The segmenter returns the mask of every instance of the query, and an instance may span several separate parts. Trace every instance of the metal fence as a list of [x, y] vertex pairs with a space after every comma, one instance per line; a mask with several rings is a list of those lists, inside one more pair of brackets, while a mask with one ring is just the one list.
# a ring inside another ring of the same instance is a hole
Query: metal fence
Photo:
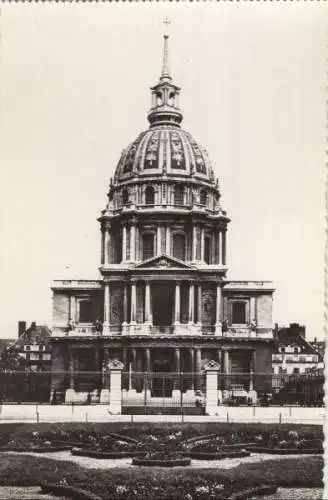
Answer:
[[[122, 371], [122, 406], [123, 412], [148, 413], [179, 413], [185, 411], [197, 414], [202, 412], [206, 395], [206, 377], [205, 372], [195, 373], [185, 373], [137, 372]], [[230, 406], [249, 405], [249, 392], [252, 388], [257, 391], [258, 397], [257, 404], [268, 406], [279, 405], [322, 406], [324, 394], [324, 376], [316, 373], [288, 375], [284, 374], [242, 373], [234, 373], [227, 375], [218, 373], [218, 391], [222, 391], [223, 403]], [[58, 372], [8, 371], [0, 371], [0, 402], [4, 404], [21, 403], [46, 403], [59, 404], [64, 403], [66, 389], [73, 386], [76, 391], [84, 395], [80, 402], [90, 404], [100, 404], [100, 390], [105, 387], [110, 390], [110, 378], [108, 372], [82, 371], [75, 372], [73, 379], [67, 371]]]

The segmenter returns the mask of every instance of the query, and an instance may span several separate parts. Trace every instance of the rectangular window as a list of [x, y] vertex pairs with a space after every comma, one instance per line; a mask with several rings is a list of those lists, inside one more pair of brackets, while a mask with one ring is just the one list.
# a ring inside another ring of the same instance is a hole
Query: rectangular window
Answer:
[[210, 262], [210, 245], [211, 241], [209, 237], [205, 237], [204, 242], [204, 259], [205, 263], [209, 264]]
[[154, 256], [154, 235], [152, 234], [144, 234], [142, 238], [143, 252], [143, 260], [146, 260]]
[[232, 305], [232, 324], [245, 324], [246, 322], [246, 302], [233, 302]]
[[79, 304], [79, 322], [82, 323], [91, 323], [93, 318], [92, 317], [92, 301], [90, 300], [81, 300]]

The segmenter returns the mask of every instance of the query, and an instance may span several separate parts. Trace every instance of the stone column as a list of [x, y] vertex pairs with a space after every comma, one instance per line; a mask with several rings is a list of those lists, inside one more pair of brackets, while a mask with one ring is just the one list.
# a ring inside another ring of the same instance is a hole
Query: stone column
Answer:
[[225, 265], [226, 265], [226, 231], [225, 229], [222, 233], [222, 264]]
[[128, 320], [128, 286], [125, 282], [124, 284], [123, 307], [123, 317], [122, 330], [122, 334], [128, 334], [127, 328]]
[[217, 264], [216, 253], [216, 234], [213, 230], [211, 233], [211, 258], [210, 263], [213, 264]]
[[224, 387], [223, 385], [223, 381], [222, 376], [223, 378], [222, 367], [222, 351], [221, 349], [217, 349], [217, 353], [216, 357], [217, 359], [217, 363], [219, 367], [218, 376], [218, 400], [219, 404], [222, 404], [223, 400], [222, 388]]
[[105, 346], [104, 351], [103, 359], [102, 372], [102, 387], [100, 395], [100, 403], [103, 404], [109, 404], [110, 397], [109, 384], [109, 373], [108, 369], [109, 355], [109, 348]]
[[201, 388], [201, 350], [200, 348], [196, 348], [196, 390], [200, 390]]
[[250, 299], [250, 307], [249, 320], [251, 329], [250, 334], [253, 337], [257, 336], [256, 335], [257, 318], [256, 317], [256, 299], [253, 295]]
[[221, 239], [221, 233], [220, 229], [217, 234], [217, 243], [216, 256], [216, 260], [219, 265], [222, 265], [221, 246], [222, 246]]
[[156, 240], [157, 240], [156, 250], [156, 254], [157, 256], [161, 255], [161, 226], [157, 226], [157, 236]]
[[147, 281], [145, 285], [145, 322], [149, 327], [152, 326], [152, 321], [151, 304], [150, 285], [151, 284]]
[[201, 252], [200, 259], [203, 263], [205, 257], [204, 253], [205, 237], [205, 231], [203, 225], [201, 228]]
[[188, 316], [189, 324], [193, 324], [194, 322], [194, 288], [195, 286], [193, 282], [190, 282], [189, 285], [189, 312]]
[[140, 226], [136, 225], [135, 234], [135, 238], [136, 242], [135, 243], [135, 253], [136, 257], [135, 258], [138, 263], [140, 260], [140, 234], [139, 227]]
[[172, 396], [175, 397], [181, 396], [180, 377], [180, 348], [175, 348], [174, 353], [174, 367], [175, 377], [174, 381], [173, 388]]
[[75, 296], [70, 296], [69, 305], [70, 310], [69, 311], [69, 320], [73, 322], [74, 325], [76, 321], [76, 300]]
[[254, 377], [256, 358], [256, 352], [255, 350], [251, 352], [250, 370], [250, 374], [249, 393], [249, 397], [252, 403], [252, 404], [256, 404], [257, 400], [257, 392], [254, 388]]
[[133, 348], [131, 350], [131, 357], [130, 370], [129, 368], [130, 373], [129, 378], [130, 376], [129, 389], [131, 391], [136, 392], [135, 387], [135, 374], [137, 369], [136, 362], [136, 350], [137, 349]]
[[66, 390], [65, 395], [65, 403], [68, 404], [72, 404], [74, 403], [76, 398], [74, 397], [76, 396], [74, 386], [74, 354], [72, 348], [68, 348], [69, 358], [68, 362], [69, 384], [69, 388]]
[[126, 256], [127, 238], [127, 228], [125, 224], [123, 226], [122, 246], [122, 261], [125, 262], [126, 260]]
[[103, 251], [104, 259], [104, 265], [108, 265], [109, 264], [109, 260], [110, 242], [110, 223], [106, 223], [104, 226], [104, 247]]
[[109, 413], [114, 415], [121, 414], [122, 400], [122, 380], [121, 382], [122, 377], [123, 363], [117, 360], [113, 360], [109, 365], [110, 381], [110, 396]]
[[150, 392], [149, 375], [151, 371], [150, 353], [150, 349], [149, 348], [145, 348], [144, 353], [144, 368], [145, 366], [144, 381], [145, 401], [145, 405], [150, 396]]
[[136, 282], [131, 282], [131, 325], [135, 325], [136, 323]]
[[218, 386], [217, 386], [219, 366], [215, 361], [210, 361], [205, 365], [206, 375], [206, 406], [205, 411], [207, 415], [218, 415]]
[[102, 266], [105, 262], [105, 232], [104, 227], [101, 227], [101, 264]]
[[193, 233], [192, 244], [192, 261], [196, 261], [197, 253], [196, 254], [197, 246], [197, 228], [195, 224], [193, 224], [192, 229]]
[[145, 348], [144, 352], [145, 358], [145, 371], [148, 373], [150, 373], [151, 369], [150, 356], [150, 350], [149, 348]]
[[180, 323], [180, 282], [176, 282], [175, 285], [175, 325], [179, 325]]
[[109, 335], [110, 333], [110, 284], [106, 283], [104, 287], [104, 314], [103, 331], [103, 335]]
[[215, 335], [218, 336], [222, 336], [222, 332], [221, 313], [222, 291], [220, 282], [217, 282], [216, 301], [216, 314]]
[[136, 248], [136, 227], [134, 222], [133, 221], [130, 227], [130, 260], [133, 262], [135, 262], [136, 258], [135, 252]]
[[202, 285], [200, 284], [198, 285], [197, 304], [197, 322], [200, 326], [202, 323]]
[[192, 348], [189, 349], [190, 358], [190, 362], [191, 374], [190, 373], [191, 381], [191, 390], [194, 391], [195, 387], [194, 373], [195, 371], [195, 364], [194, 357], [195, 359], [194, 353], [194, 349]]
[[165, 251], [166, 255], [170, 256], [171, 252], [170, 249], [170, 243], [171, 245], [170, 238], [171, 234], [170, 230], [170, 226], [168, 224], [166, 227], [166, 237], [165, 246], [166, 250]]
[[229, 352], [230, 351], [226, 350], [224, 352], [224, 361], [223, 365], [224, 379], [224, 386], [225, 390], [229, 390], [230, 388], [230, 361]]

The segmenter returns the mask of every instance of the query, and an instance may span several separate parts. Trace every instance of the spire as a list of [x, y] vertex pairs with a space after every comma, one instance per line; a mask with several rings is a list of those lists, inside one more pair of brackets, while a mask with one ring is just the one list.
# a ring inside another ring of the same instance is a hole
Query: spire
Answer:
[[164, 35], [164, 39], [163, 58], [163, 62], [162, 71], [160, 79], [161, 81], [165, 79], [169, 79], [171, 80], [172, 78], [170, 74], [169, 66], [168, 61], [168, 41], [169, 37], [168, 35]]
[[[152, 103], [151, 108], [148, 114], [148, 119], [151, 127], [166, 124], [179, 127], [182, 120], [182, 114], [178, 103], [179, 98], [180, 88], [173, 83], [169, 68], [168, 59], [168, 35], [164, 35], [163, 62], [161, 75], [157, 84], [151, 88], [152, 96]], [[168, 20], [165, 24], [169, 24]]]

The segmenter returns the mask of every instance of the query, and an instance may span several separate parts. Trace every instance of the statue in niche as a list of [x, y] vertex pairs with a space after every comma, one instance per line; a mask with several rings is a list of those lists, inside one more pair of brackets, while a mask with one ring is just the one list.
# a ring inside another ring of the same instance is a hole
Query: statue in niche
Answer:
[[255, 332], [257, 327], [257, 323], [255, 319], [253, 318], [250, 323], [250, 327], [251, 331]]
[[73, 329], [74, 331], [74, 327], [75, 325], [74, 320], [70, 318], [68, 322], [67, 329], [68, 332], [72, 331]]
[[95, 331], [98, 332], [102, 332], [103, 328], [103, 326], [102, 322], [99, 317], [98, 317], [95, 322], [94, 327], [95, 325]]
[[228, 322], [225, 318], [222, 322], [222, 332], [227, 332], [228, 330]]

